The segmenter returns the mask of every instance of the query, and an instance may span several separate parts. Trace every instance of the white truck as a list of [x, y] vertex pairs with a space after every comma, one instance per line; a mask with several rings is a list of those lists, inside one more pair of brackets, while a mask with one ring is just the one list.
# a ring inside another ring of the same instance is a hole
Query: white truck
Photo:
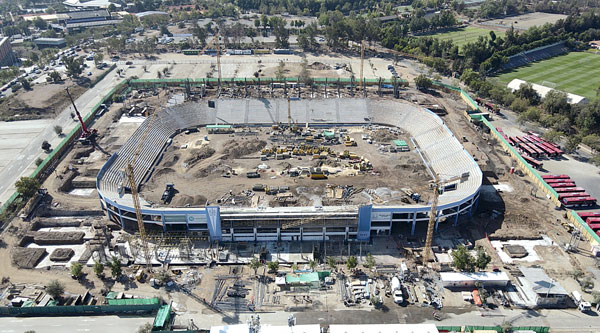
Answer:
[[391, 281], [391, 287], [394, 300], [395, 304], [400, 304], [404, 301], [403, 297], [402, 286], [400, 281], [399, 278], [394, 276]]
[[583, 299], [583, 296], [577, 291], [573, 291], [572, 294], [573, 299], [578, 308], [580, 312], [586, 312], [591, 311], [591, 304]]

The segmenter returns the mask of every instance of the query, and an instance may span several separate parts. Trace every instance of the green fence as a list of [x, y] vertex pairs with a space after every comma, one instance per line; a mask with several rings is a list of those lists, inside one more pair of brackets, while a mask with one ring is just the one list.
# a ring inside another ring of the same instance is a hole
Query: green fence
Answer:
[[58, 316], [81, 315], [98, 315], [121, 314], [135, 314], [150, 313], [156, 311], [161, 305], [157, 303], [155, 304], [129, 305], [104, 305], [96, 306], [92, 305], [84, 306], [54, 306], [32, 307], [0, 307], [0, 316]]

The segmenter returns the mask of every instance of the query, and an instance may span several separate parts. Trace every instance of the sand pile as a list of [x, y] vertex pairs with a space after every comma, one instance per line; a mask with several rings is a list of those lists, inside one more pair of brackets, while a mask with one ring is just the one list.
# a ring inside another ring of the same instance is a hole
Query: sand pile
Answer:
[[237, 158], [254, 153], [259, 151], [265, 147], [267, 143], [265, 141], [257, 139], [251, 139], [249, 140], [240, 141], [232, 140], [228, 141], [224, 146], [223, 153], [229, 156], [227, 158]]

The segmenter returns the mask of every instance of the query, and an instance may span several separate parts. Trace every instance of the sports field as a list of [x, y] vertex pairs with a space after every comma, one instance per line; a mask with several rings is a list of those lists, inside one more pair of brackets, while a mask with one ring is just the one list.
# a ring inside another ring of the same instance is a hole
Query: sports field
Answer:
[[565, 55], [559, 56], [523, 66], [499, 75], [498, 78], [502, 83], [507, 83], [516, 78], [530, 82], [548, 86], [556, 89], [591, 98], [596, 96], [596, 91], [600, 85], [600, 55], [584, 52], [572, 52]]
[[[465, 44], [469, 42], [476, 42], [479, 36], [487, 37], [489, 38], [489, 34], [490, 30], [474, 27], [470, 27], [461, 28], [439, 33], [426, 35], [421, 36], [433, 37], [437, 38], [441, 40], [453, 40], [454, 44], [460, 47]], [[505, 33], [502, 31], [493, 31], [498, 36], [504, 36]]]

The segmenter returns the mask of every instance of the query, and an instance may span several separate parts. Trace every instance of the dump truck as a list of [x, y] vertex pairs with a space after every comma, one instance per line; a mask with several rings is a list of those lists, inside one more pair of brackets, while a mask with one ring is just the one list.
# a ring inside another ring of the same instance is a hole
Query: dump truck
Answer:
[[174, 184], [170, 183], [169, 182], [166, 186], [165, 190], [162, 195], [161, 200], [164, 202], [162, 203], [166, 203], [170, 202], [173, 197], [175, 193]]

